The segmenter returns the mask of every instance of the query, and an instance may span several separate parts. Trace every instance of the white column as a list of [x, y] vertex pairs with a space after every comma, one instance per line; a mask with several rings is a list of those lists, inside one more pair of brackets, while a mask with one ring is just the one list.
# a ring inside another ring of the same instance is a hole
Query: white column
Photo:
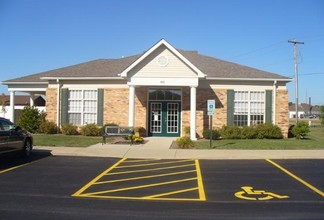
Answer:
[[191, 87], [190, 90], [190, 139], [193, 140], [197, 140], [196, 137], [196, 87]]
[[59, 128], [60, 126], [60, 111], [61, 113], [60, 104], [60, 84], [59, 79], [56, 80], [57, 84], [57, 100], [56, 111], [57, 109], [56, 114], [56, 124]]
[[134, 127], [135, 123], [135, 86], [130, 86], [129, 89], [129, 117], [128, 126], [133, 127]]
[[34, 106], [34, 97], [35, 97], [33, 93], [30, 93], [30, 106]]
[[15, 117], [15, 100], [14, 102], [15, 98], [15, 93], [14, 91], [10, 91], [10, 114], [9, 118], [10, 117], [9, 119], [13, 122], [16, 122], [14, 121]]

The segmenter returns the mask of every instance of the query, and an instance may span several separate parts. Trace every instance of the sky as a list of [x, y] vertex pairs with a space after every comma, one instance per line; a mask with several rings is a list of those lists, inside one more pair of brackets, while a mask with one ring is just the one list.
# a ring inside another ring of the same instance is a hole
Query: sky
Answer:
[[[175, 48], [186, 50], [196, 50], [201, 54], [294, 78], [294, 45], [287, 40], [296, 40], [305, 44], [298, 44], [299, 102], [308, 102], [310, 96], [313, 105], [324, 105], [324, 0], [170, 0], [157, 1], [153, 0], [0, 0], [0, 82], [28, 75], [102, 58], [119, 58], [142, 53], [163, 38]], [[295, 81], [288, 83], [289, 98], [290, 102], [295, 102]], [[0, 84], [0, 93], [9, 94], [7, 86]]]

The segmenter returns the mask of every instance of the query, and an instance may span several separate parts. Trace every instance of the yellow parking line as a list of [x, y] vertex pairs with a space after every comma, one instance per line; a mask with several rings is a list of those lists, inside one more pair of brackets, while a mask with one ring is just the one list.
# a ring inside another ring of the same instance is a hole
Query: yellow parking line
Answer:
[[185, 165], [173, 166], [160, 168], [148, 169], [139, 170], [129, 171], [118, 172], [108, 173], [105, 175], [114, 175], [127, 174], [131, 173], [146, 172], [152, 171], [163, 170], [172, 169], [185, 167], [194, 166], [194, 164], [189, 164]]
[[152, 187], [165, 185], [177, 183], [186, 182], [198, 179], [195, 177], [193, 178], [183, 179], [179, 180], [163, 182], [153, 184], [141, 185], [131, 187], [121, 188], [110, 190], [101, 191], [97, 192], [88, 193], [82, 194], [85, 195], [95, 195], [108, 193], [124, 191], [136, 189], [139, 189]]
[[269, 159], [266, 159], [267, 161], [284, 172], [301, 183], [312, 190], [317, 193], [323, 197], [324, 197], [324, 192], [318, 189], [302, 179], [292, 173], [278, 164]]
[[206, 199], [205, 193], [204, 190], [203, 182], [200, 168], [199, 161], [197, 160], [195, 160], [197, 175], [197, 180], [198, 186], [199, 196], [201, 200], [205, 201]]
[[10, 171], [16, 169], [27, 165], [31, 163], [26, 163], [28, 164], [24, 164], [13, 167], [0, 171], [0, 174], [2, 174]]
[[94, 183], [93, 185], [105, 184], [110, 183], [122, 182], [136, 180], [146, 179], [160, 177], [176, 175], [190, 173], [196, 172], [196, 170], [190, 170], [188, 171], [177, 172], [162, 174], [152, 175], [148, 176], [144, 176], [129, 178], [113, 180], [103, 181]]
[[128, 158], [124, 158], [120, 160], [111, 167], [106, 170], [99, 175], [83, 187], [71, 196], [80, 196], [80, 194], [90, 187], [92, 185], [98, 180], [101, 178], [107, 173], [112, 170], [125, 160]]
[[27, 165], [29, 165], [38, 161], [40, 160], [36, 160], [31, 162], [30, 162], [16, 166], [10, 168], [0, 171], [0, 175], [1, 174], [17, 169], [23, 167]]
[[143, 197], [144, 199], [148, 199], [160, 197], [166, 196], [173, 195], [186, 192], [194, 191], [198, 189], [198, 187], [193, 187], [195, 188], [191, 188], [182, 190], [175, 191], [164, 193], [154, 195]]
[[149, 161], [158, 161], [162, 159], [129, 159], [129, 160], [122, 162], [125, 163], [135, 163]]
[[140, 167], [145, 166], [145, 167], [149, 166], [160, 165], [166, 164], [181, 163], [192, 161], [194, 160], [181, 160], [179, 161], [169, 161], [165, 162], [151, 163], [138, 164], [134, 165], [120, 166], [116, 167], [116, 169], [125, 168]]

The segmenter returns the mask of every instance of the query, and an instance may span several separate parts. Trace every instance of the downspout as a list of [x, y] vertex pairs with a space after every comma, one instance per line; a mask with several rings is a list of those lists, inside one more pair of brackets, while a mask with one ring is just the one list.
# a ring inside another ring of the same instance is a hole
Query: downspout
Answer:
[[275, 80], [273, 86], [273, 91], [274, 95], [273, 100], [273, 107], [274, 105], [273, 110], [273, 124], [276, 125], [276, 102], [277, 98], [276, 100], [277, 88], [277, 80]]
[[56, 123], [56, 124], [59, 129], [60, 125], [60, 86], [59, 79], [56, 79], [57, 85], [57, 105], [56, 109], [57, 108]]

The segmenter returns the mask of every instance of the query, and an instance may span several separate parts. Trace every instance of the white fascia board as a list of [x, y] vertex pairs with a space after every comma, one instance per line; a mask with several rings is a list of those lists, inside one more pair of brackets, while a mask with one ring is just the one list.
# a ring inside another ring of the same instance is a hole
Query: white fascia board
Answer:
[[167, 40], [162, 39], [147, 51], [140, 57], [122, 72], [119, 75], [124, 78], [128, 77], [127, 76], [127, 73], [142, 61], [154, 51], [159, 47], [162, 45], [164, 45], [172, 52], [177, 56], [185, 63], [191, 68], [198, 74], [198, 78], [204, 78], [207, 76], [202, 72], [188, 60], [171, 45], [166, 41]]
[[44, 85], [49, 83], [47, 82], [1, 82], [2, 84], [7, 85], [24, 85], [22, 84], [27, 85]]
[[123, 78], [119, 77], [41, 77], [41, 79], [46, 80], [123, 80]]
[[211, 77], [206, 77], [207, 80], [219, 80], [236, 81], [280, 81], [289, 82], [294, 80], [290, 78], [288, 79], [283, 79], [277, 78], [279, 79], [273, 78], [227, 78]]

